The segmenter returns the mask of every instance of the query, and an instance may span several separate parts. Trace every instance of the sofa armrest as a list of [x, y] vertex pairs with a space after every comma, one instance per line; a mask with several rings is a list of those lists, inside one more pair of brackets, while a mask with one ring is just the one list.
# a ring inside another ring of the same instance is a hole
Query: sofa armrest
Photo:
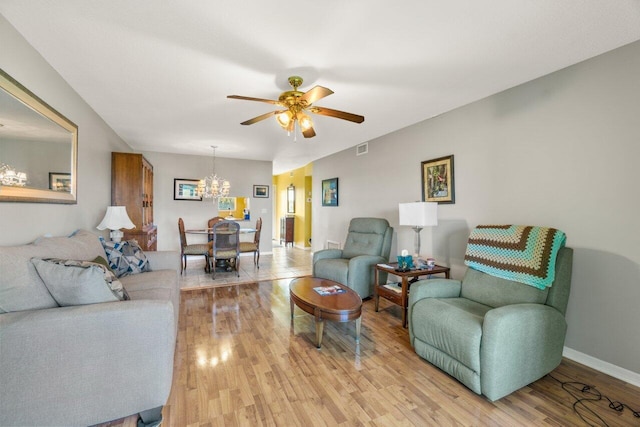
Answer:
[[325, 250], [321, 250], [314, 252], [313, 257], [313, 263], [314, 263], [322, 259], [333, 259], [342, 258], [342, 250], [340, 249], [323, 249]]
[[123, 417], [166, 404], [171, 386], [176, 335], [175, 337], [173, 305], [168, 301], [139, 300], [56, 308], [0, 314], [0, 385], [0, 425], [91, 425]]
[[496, 400], [540, 378], [557, 367], [561, 361], [564, 342], [567, 326], [564, 316], [555, 308], [541, 304], [526, 303], [509, 305], [493, 309], [487, 312], [484, 318], [481, 347], [481, 392], [491, 400]]
[[177, 251], [149, 251], [144, 253], [148, 260], [151, 270], [158, 270], [169, 269], [173, 270], [180, 271], [180, 253]]

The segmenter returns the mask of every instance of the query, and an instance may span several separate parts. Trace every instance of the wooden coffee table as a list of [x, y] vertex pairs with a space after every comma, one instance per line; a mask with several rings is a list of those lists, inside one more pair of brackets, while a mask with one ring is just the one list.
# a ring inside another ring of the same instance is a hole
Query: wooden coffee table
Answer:
[[[293, 279], [290, 284], [290, 296], [291, 320], [293, 324], [294, 310], [294, 304], [304, 311], [315, 317], [316, 347], [320, 349], [322, 340], [325, 320], [344, 322], [355, 320], [356, 328], [356, 342], [359, 342], [361, 325], [362, 301], [359, 295], [351, 289], [332, 280], [308, 277]], [[314, 290], [315, 287], [338, 286], [347, 292], [331, 295], [321, 295]]]

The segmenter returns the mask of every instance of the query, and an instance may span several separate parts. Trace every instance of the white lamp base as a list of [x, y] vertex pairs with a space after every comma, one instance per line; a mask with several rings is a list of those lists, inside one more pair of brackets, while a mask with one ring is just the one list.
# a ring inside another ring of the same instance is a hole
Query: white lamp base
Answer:
[[120, 230], [119, 229], [117, 230], [112, 230], [110, 233], [110, 237], [112, 241], [117, 242], [121, 242], [122, 238], [124, 233]]

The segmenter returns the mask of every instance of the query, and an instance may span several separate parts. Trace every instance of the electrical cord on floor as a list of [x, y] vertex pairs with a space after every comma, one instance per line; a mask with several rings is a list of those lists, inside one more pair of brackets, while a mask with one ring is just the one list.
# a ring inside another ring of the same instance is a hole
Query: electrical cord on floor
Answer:
[[[592, 427], [609, 426], [593, 409], [587, 406], [588, 402], [596, 402], [605, 399], [609, 402], [609, 408], [618, 412], [623, 412], [625, 407], [632, 413], [635, 418], [640, 418], [640, 411], [632, 409], [629, 405], [618, 401], [613, 401], [606, 396], [601, 394], [595, 387], [587, 384], [575, 381], [562, 381], [550, 374], [546, 375], [561, 384], [562, 389], [571, 395], [575, 400], [573, 407], [575, 413], [588, 425]], [[592, 423], [592, 421], [585, 418], [582, 412], [586, 412], [596, 419], [597, 424]]]

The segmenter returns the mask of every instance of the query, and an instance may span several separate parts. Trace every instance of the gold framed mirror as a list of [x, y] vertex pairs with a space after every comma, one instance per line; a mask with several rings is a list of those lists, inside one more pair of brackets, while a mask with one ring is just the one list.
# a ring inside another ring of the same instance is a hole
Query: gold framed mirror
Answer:
[[291, 184], [287, 189], [287, 213], [295, 213], [295, 187]]
[[0, 202], [17, 202], [77, 204], [77, 159], [78, 127], [65, 117], [0, 69]]

